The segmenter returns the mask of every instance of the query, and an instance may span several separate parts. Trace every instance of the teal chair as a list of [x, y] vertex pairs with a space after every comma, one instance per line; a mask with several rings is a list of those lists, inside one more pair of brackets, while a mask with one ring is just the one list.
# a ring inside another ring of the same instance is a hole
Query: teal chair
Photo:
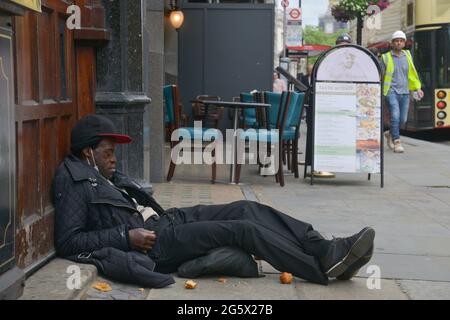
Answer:
[[[163, 95], [166, 106], [165, 107], [164, 119], [165, 123], [166, 135], [166, 141], [170, 141], [171, 135], [174, 129], [175, 121], [175, 117], [173, 105], [173, 90], [174, 85], [167, 85], [163, 87]], [[181, 103], [180, 106], [180, 116], [179, 120], [182, 126], [187, 126], [189, 119], [187, 115], [183, 113]]]
[[305, 100], [305, 92], [292, 92], [291, 94], [285, 126], [282, 137], [283, 145], [283, 158], [287, 163], [288, 167], [294, 174], [296, 179], [299, 177], [298, 166], [298, 141], [300, 137], [300, 129], [301, 117], [303, 112], [303, 108]]
[[[278, 150], [274, 151], [278, 153], [278, 159], [282, 161], [283, 147], [282, 138], [289, 112], [290, 103], [292, 92], [275, 93], [271, 92], [266, 92], [263, 94], [264, 98], [264, 103], [271, 104], [267, 111], [267, 119], [266, 128], [244, 130], [238, 137], [241, 141], [241, 143], [246, 142], [256, 142], [259, 144], [260, 141], [269, 143], [278, 142]], [[275, 175], [276, 182], [280, 184], [283, 188], [284, 184], [283, 166], [279, 162], [277, 171]], [[239, 162], [236, 166], [236, 172], [235, 181], [238, 183], [240, 179], [241, 165]], [[279, 131], [273, 130], [270, 129], [277, 129]]]
[[206, 110], [205, 105], [197, 101], [202, 101], [206, 100], [213, 101], [220, 101], [221, 97], [213, 95], [199, 95], [195, 98], [197, 102], [192, 103], [192, 111], [193, 119], [199, 121], [203, 121], [206, 127], [211, 121], [213, 123], [213, 127], [217, 129], [219, 128], [219, 123], [223, 113], [223, 107], [209, 106], [207, 114], [207, 119], [205, 118], [206, 114]]
[[[257, 126], [257, 121], [256, 110], [253, 108], [244, 108], [242, 112], [242, 116], [241, 119], [244, 128], [251, 127], [253, 128]], [[240, 101], [242, 102], [249, 103], [256, 102], [256, 98], [254, 94], [248, 92], [244, 92], [240, 94]]]
[[[298, 163], [298, 154], [294, 155], [294, 149], [298, 153], [298, 147], [299, 129], [303, 105], [304, 93], [296, 92], [290, 92], [290, 96], [288, 110], [285, 121], [285, 126], [283, 130], [283, 134], [281, 138], [283, 147], [283, 158], [282, 156], [283, 163], [288, 165], [288, 169], [292, 171], [298, 179], [298, 167], [291, 163]], [[270, 130], [276, 128], [282, 114], [280, 111], [280, 107], [286, 104], [281, 102], [282, 93], [270, 92], [264, 92], [264, 103], [270, 104], [268, 112], [268, 121], [267, 126]]]
[[[170, 144], [172, 150], [181, 141], [172, 141], [173, 132], [178, 132], [178, 139], [181, 137], [189, 137], [192, 143], [196, 140], [202, 140], [202, 146], [204, 141], [210, 143], [217, 140], [221, 134], [219, 130], [212, 128], [201, 128], [182, 126], [180, 125], [181, 113], [181, 107], [179, 91], [178, 87], [176, 85], [164, 86], [164, 93], [167, 119], [169, 127], [172, 128], [171, 133]], [[167, 181], [171, 181], [172, 177], [173, 177], [176, 165], [173, 158], [172, 151], [171, 153], [171, 161], [167, 177]], [[212, 164], [212, 183], [215, 183], [216, 177], [216, 164], [215, 160]], [[212, 157], [215, 158], [215, 149], [212, 153]], [[204, 145], [201, 150], [204, 151]]]
[[[292, 120], [295, 112], [295, 108], [298, 98], [297, 92], [290, 92], [289, 108], [288, 109], [289, 111], [286, 116], [285, 122], [285, 126], [283, 130], [283, 136], [281, 137], [282, 151], [282, 158], [283, 164], [287, 164], [289, 169], [291, 169], [291, 160], [289, 155], [291, 139], [293, 139], [291, 125]], [[283, 110], [279, 107], [285, 105], [285, 102], [281, 103], [282, 93], [273, 92], [267, 91], [269, 92], [264, 92], [264, 102], [270, 105], [268, 112], [268, 120], [266, 125], [270, 129], [275, 129], [280, 120], [281, 115], [283, 114]]]
[[[169, 127], [175, 123], [175, 118], [173, 104], [173, 92], [172, 94], [173, 89], [173, 85], [167, 85], [163, 87], [163, 94], [166, 106], [164, 115], [165, 117], [165, 123], [166, 127]], [[172, 129], [171, 131], [169, 128], [170, 134], [171, 134]]]

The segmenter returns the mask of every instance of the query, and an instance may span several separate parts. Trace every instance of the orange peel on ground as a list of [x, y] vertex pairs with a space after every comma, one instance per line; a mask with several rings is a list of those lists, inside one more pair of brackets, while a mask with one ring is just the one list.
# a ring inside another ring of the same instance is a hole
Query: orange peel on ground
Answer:
[[108, 283], [102, 282], [97, 282], [93, 284], [92, 287], [93, 288], [100, 291], [105, 292], [111, 291], [112, 289], [112, 288]]
[[195, 289], [197, 285], [197, 283], [192, 280], [187, 280], [185, 283], [185, 288], [188, 289]]
[[293, 277], [291, 273], [283, 272], [280, 276], [280, 282], [283, 284], [291, 284], [293, 279]]
[[224, 284], [225, 284], [227, 280], [224, 278], [219, 278], [218, 281], [219, 282], [223, 283]]

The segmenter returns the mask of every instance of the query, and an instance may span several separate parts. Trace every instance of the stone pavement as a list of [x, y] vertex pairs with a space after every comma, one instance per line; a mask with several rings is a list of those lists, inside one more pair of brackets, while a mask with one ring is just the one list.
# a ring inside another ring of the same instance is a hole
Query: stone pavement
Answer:
[[[163, 289], [148, 290], [107, 281], [112, 285], [113, 291], [108, 293], [100, 293], [88, 287], [76, 294], [66, 295], [63, 299], [77, 298], [88, 299], [168, 299], [183, 300], [212, 299], [217, 300], [228, 299], [232, 300], [251, 299], [263, 300], [320, 299], [450, 299], [450, 146], [404, 138], [405, 154], [395, 154], [385, 149], [385, 188], [381, 189], [379, 185], [380, 177], [375, 174], [369, 182], [366, 175], [338, 174], [335, 179], [315, 179], [315, 185], [310, 186], [309, 179], [296, 179], [292, 176], [286, 176], [286, 185], [283, 189], [276, 184], [273, 177], [263, 177], [256, 175], [256, 166], [243, 166], [241, 182], [245, 185], [210, 184], [210, 168], [205, 165], [178, 165], [172, 183], [154, 185], [156, 199], [166, 208], [177, 206], [188, 206], [196, 204], [224, 203], [245, 198], [259, 201], [271, 205], [292, 216], [310, 223], [328, 238], [351, 235], [367, 225], [374, 227], [376, 231], [374, 256], [369, 265], [378, 267], [381, 275], [381, 289], [368, 290], [367, 282], [374, 284], [373, 279], [368, 279], [374, 272], [364, 267], [353, 281], [332, 281], [329, 286], [314, 285], [297, 278], [291, 285], [281, 285], [278, 280], [279, 272], [265, 262], [260, 262], [260, 267], [266, 276], [258, 279], [246, 279], [226, 277], [226, 283], [219, 282], [217, 277], [208, 277], [197, 279], [198, 287], [192, 291], [184, 289], [184, 279], [176, 278], [176, 284]], [[48, 291], [30, 293], [38, 280], [32, 279], [49, 267], [56, 267], [50, 263], [26, 281], [25, 298], [42, 298]], [[229, 177], [228, 167], [219, 165], [218, 178], [225, 180]], [[61, 276], [54, 281], [64, 282], [63, 275], [59, 269]]]

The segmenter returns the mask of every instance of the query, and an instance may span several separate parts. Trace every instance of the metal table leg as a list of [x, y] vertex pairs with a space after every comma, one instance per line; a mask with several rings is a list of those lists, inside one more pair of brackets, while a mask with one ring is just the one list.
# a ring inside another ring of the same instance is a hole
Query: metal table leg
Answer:
[[232, 160], [230, 176], [230, 183], [232, 184], [236, 184], [235, 178], [236, 166], [237, 159], [236, 158], [237, 135], [238, 121], [238, 108], [235, 108], [234, 111], [234, 120], [233, 118], [234, 123], [233, 127], [234, 129], [232, 145]]

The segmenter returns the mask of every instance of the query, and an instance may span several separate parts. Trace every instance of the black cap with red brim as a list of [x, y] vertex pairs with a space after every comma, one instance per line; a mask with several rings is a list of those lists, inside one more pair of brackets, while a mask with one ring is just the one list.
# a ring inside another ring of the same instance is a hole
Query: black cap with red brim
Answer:
[[98, 134], [97, 136], [103, 137], [107, 137], [114, 138], [115, 142], [119, 144], [121, 144], [130, 143], [132, 140], [130, 136], [126, 135], [116, 134], [107, 133], [103, 134]]
[[111, 120], [104, 116], [98, 115], [87, 115], [78, 121], [72, 130], [71, 135], [71, 147], [72, 151], [77, 150], [81, 150], [86, 147], [91, 145], [93, 143], [97, 142], [99, 137], [108, 137], [113, 138], [117, 144], [129, 143], [133, 140], [129, 136], [120, 134]]

